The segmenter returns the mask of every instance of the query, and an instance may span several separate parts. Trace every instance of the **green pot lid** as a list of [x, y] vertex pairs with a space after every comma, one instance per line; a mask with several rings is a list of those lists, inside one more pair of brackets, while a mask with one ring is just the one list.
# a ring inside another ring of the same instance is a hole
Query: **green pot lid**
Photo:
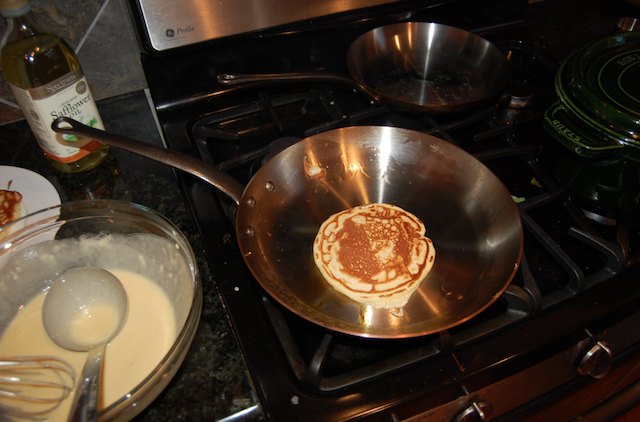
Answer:
[[635, 143], [640, 148], [640, 32], [626, 32], [605, 37], [589, 44], [579, 50], [563, 63], [558, 73], [557, 84], [558, 94], [577, 110], [599, 124], [628, 138], [626, 142]]
[[[577, 124], [583, 126], [585, 131], [592, 134], [594, 138], [593, 143], [597, 145], [598, 139], [602, 138], [625, 145], [640, 148], [640, 143], [637, 142], [634, 134], [630, 133], [619, 128], [606, 119], [602, 114], [598, 114], [597, 110], [591, 109], [574, 96], [568, 81], [561, 77], [566, 77], [567, 73], [559, 72], [556, 81], [556, 90], [558, 94], [559, 101], [564, 107], [566, 113], [570, 115], [572, 120]], [[575, 58], [575, 53], [562, 66], [571, 66]]]

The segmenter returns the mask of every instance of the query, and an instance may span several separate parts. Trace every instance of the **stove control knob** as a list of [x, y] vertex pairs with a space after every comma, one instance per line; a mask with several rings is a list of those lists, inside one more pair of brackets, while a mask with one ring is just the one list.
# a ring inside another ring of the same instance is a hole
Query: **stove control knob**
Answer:
[[594, 379], [599, 379], [605, 376], [611, 368], [612, 362], [612, 354], [610, 349], [602, 342], [597, 342], [583, 357], [579, 363], [577, 370], [580, 375], [591, 375]]
[[480, 401], [476, 402], [475, 401], [463, 411], [455, 418], [454, 422], [481, 422], [488, 421], [490, 416], [493, 414], [493, 406], [489, 403], [484, 401]]

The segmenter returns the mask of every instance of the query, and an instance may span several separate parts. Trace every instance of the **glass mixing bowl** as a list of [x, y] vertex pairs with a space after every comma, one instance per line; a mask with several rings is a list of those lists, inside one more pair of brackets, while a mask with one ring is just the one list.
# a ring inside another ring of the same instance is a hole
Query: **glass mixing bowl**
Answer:
[[[164, 290], [176, 317], [177, 337], [165, 356], [141, 382], [99, 413], [99, 420], [128, 421], [138, 414], [156, 398], [174, 376], [185, 357], [195, 334], [202, 308], [202, 288], [194, 254], [186, 238], [175, 225], [155, 211], [139, 205], [119, 201], [92, 200], [67, 203], [31, 214], [1, 228], [0, 247], [0, 338], [23, 306], [41, 293], [61, 274], [71, 267], [116, 265], [125, 270], [143, 275]], [[120, 239], [115, 243], [110, 243], [111, 239]]]

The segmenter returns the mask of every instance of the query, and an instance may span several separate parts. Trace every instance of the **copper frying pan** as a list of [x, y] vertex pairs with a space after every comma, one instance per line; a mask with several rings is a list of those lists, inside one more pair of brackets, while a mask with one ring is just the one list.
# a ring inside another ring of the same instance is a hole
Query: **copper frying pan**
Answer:
[[509, 66], [506, 58], [498, 48], [485, 39], [462, 29], [436, 23], [406, 22], [377, 28], [362, 35], [352, 43], [347, 52], [346, 62], [351, 78], [339, 73], [325, 71], [277, 74], [223, 74], [218, 76], [218, 82], [225, 84], [237, 84], [258, 81], [324, 80], [350, 84], [377, 102], [400, 111], [432, 115], [457, 112], [474, 107], [498, 94], [505, 87], [509, 74]]
[[[442, 331], [466, 321], [483, 311], [505, 291], [518, 267], [522, 251], [523, 235], [519, 213], [507, 189], [493, 173], [471, 155], [439, 138], [413, 131], [389, 127], [347, 127], [313, 135], [284, 150], [269, 161], [259, 170], [246, 187], [216, 168], [190, 156], [94, 129], [67, 118], [60, 118], [52, 124], [57, 132], [89, 137], [183, 170], [215, 186], [231, 197], [238, 205], [236, 223], [237, 239], [246, 263], [262, 287], [285, 307], [304, 318], [335, 331], [367, 338], [408, 338]], [[324, 281], [313, 260], [312, 244], [321, 223], [333, 213], [362, 204], [381, 202], [397, 205], [415, 214], [424, 222], [437, 251], [434, 268], [405, 306], [403, 317], [398, 317], [385, 310], [361, 305], [336, 292]], [[318, 179], [308, 177], [304, 163], [326, 169], [326, 175]]]

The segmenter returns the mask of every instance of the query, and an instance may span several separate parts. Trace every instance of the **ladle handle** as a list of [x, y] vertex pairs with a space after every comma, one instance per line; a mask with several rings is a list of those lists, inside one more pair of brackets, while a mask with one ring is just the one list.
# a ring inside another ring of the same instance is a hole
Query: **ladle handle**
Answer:
[[74, 403], [71, 408], [71, 412], [68, 421], [71, 422], [80, 422], [97, 421], [99, 398], [99, 390], [103, 358], [106, 344], [89, 351], [86, 363], [83, 369], [82, 379], [75, 392]]
[[176, 168], [195, 176], [219, 189], [227, 195], [239, 205], [245, 187], [235, 179], [215, 167], [187, 154], [171, 150], [120, 135], [111, 134], [107, 132], [90, 127], [68, 117], [61, 117], [53, 121], [52, 128], [56, 133], [85, 137], [97, 140], [104, 143]]

